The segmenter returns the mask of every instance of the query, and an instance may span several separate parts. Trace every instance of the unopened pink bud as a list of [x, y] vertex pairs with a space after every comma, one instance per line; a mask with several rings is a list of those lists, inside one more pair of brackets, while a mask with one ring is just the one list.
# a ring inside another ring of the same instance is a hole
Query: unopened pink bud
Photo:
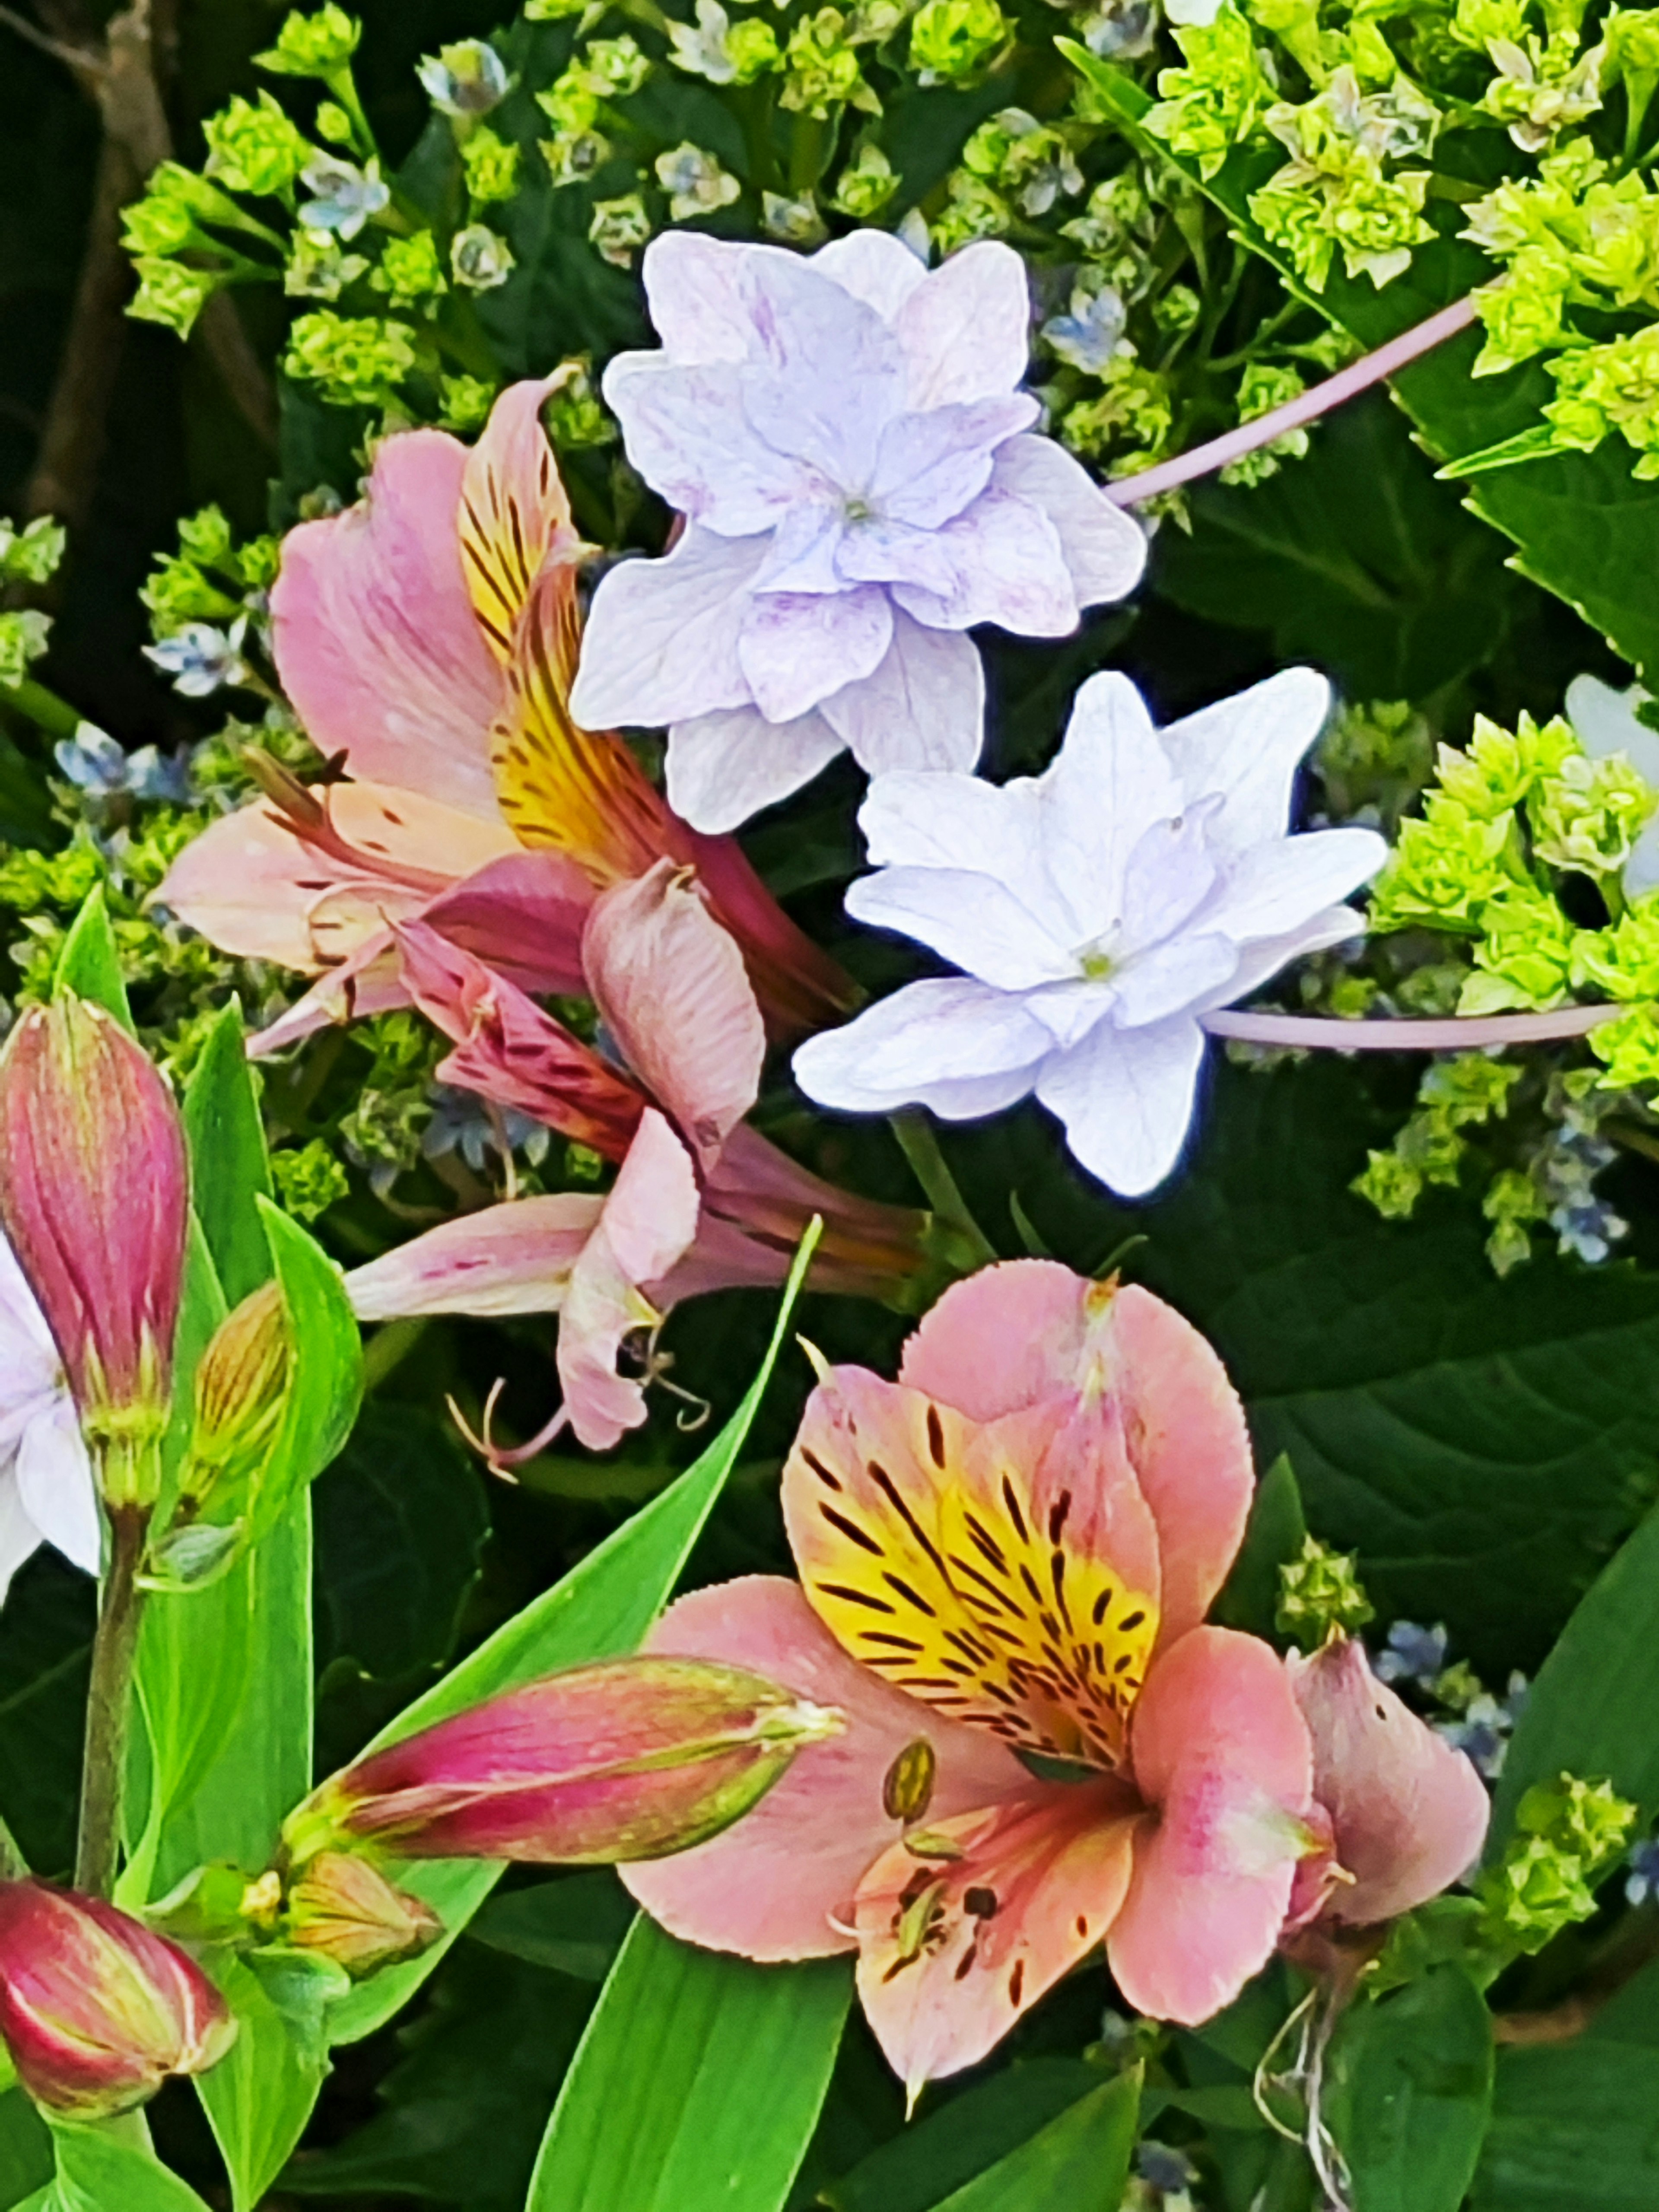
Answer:
[[311, 1860], [289, 1891], [282, 1934], [292, 1947], [327, 1957], [356, 1978], [427, 1948], [443, 1935], [443, 1922], [423, 1900], [393, 1886], [374, 1863], [358, 1855], [325, 1850]]
[[218, 1991], [183, 1951], [109, 1904], [29, 1880], [0, 1884], [0, 2029], [22, 2085], [39, 2104], [76, 2119], [97, 2118], [125, 2110], [150, 2098], [169, 2075], [202, 2073], [218, 2062], [235, 2039], [236, 2024]]
[[21, 1015], [0, 1058], [0, 1221], [59, 1349], [89, 1443], [106, 1445], [114, 1480], [104, 1479], [105, 1497], [113, 1504], [133, 1502], [125, 1468], [165, 1424], [189, 1209], [186, 1150], [179, 1114], [165, 1080], [117, 1020], [100, 1007], [67, 993]]
[[375, 1754], [330, 1779], [292, 1816], [283, 1834], [290, 1861], [301, 1863], [317, 1851], [379, 1846], [397, 1857], [465, 1856], [556, 1863], [610, 1863], [663, 1856], [707, 1839], [745, 1814], [787, 1767], [799, 1747], [839, 1732], [842, 1717], [744, 1670], [696, 1661], [637, 1656], [573, 1668], [488, 1701]]

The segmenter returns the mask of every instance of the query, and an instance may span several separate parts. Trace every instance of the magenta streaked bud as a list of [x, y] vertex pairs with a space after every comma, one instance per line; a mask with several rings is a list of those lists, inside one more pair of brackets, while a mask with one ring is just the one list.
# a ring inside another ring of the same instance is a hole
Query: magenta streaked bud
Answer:
[[152, 2096], [169, 2075], [203, 2073], [224, 2056], [236, 2036], [236, 2024], [219, 1992], [184, 1952], [109, 1904], [29, 1880], [0, 1884], [0, 2028], [22, 2085], [38, 2103], [59, 2114], [85, 2121], [124, 2111]]
[[743, 1816], [786, 1770], [798, 1748], [840, 1732], [842, 1717], [744, 1670], [696, 1661], [638, 1656], [577, 1667], [491, 1699], [374, 1755], [328, 1780], [289, 1820], [283, 1838], [290, 1862], [301, 1863], [320, 1850], [380, 1849], [397, 1857], [465, 1856], [555, 1863], [611, 1863], [665, 1856], [705, 1840]]
[[179, 1115], [165, 1080], [117, 1020], [101, 1007], [67, 993], [21, 1015], [0, 1059], [0, 1221], [60, 1352], [109, 1504], [148, 1504], [155, 1439], [165, 1424], [189, 1209], [186, 1151]]
[[423, 1900], [393, 1886], [369, 1859], [346, 1852], [324, 1851], [309, 1860], [289, 1892], [282, 1934], [291, 1947], [329, 1958], [355, 1978], [426, 1948], [443, 1935], [443, 1922]]

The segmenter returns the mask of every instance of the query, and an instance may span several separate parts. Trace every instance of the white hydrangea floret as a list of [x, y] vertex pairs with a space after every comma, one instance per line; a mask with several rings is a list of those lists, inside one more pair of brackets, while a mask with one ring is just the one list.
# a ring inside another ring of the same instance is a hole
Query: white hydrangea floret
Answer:
[[1018, 388], [1028, 367], [1030, 304], [1019, 255], [994, 241], [969, 246], [932, 272], [892, 234], [862, 229], [810, 255], [683, 233], [659, 237], [644, 257], [645, 284], [661, 349], [614, 358], [603, 382], [634, 467], [687, 521], [665, 557], [619, 563], [599, 584], [571, 707], [585, 726], [668, 726], [667, 793], [674, 809], [701, 830], [727, 830], [800, 787], [845, 748], [870, 775], [896, 769], [972, 769], [981, 746], [984, 678], [969, 630], [983, 623], [1036, 638], [1071, 634], [1085, 607], [1125, 596], [1145, 565], [1145, 534], [1060, 447], [1034, 431], [1038, 402]]
[[[1592, 761], [1622, 753], [1640, 776], [1652, 787], [1659, 790], [1659, 730], [1639, 719], [1638, 709], [1653, 705], [1651, 695], [1638, 684], [1620, 692], [1587, 673], [1568, 685], [1565, 702], [1567, 717]], [[1620, 876], [1626, 896], [1635, 898], [1659, 889], [1659, 815], [1655, 815], [1639, 832]]]
[[1340, 902], [1383, 864], [1389, 848], [1376, 832], [1354, 827], [1287, 835], [1295, 774], [1328, 714], [1328, 686], [1312, 671], [1295, 668], [1158, 732], [1127, 678], [1097, 675], [1079, 690], [1062, 750], [1043, 775], [996, 787], [966, 775], [898, 773], [876, 778], [859, 817], [876, 872], [853, 885], [846, 906], [855, 920], [919, 939], [963, 974], [908, 985], [842, 1028], [811, 1039], [795, 1054], [794, 1073], [806, 1095], [829, 1108], [878, 1113], [921, 1103], [947, 1120], [981, 1118], [1032, 1094], [1062, 1121], [1070, 1149], [1088, 1171], [1127, 1198], [1150, 1193], [1176, 1166], [1192, 1117], [1206, 1037], [1201, 1018], [1255, 990], [1289, 961], [1361, 933], [1363, 916]]

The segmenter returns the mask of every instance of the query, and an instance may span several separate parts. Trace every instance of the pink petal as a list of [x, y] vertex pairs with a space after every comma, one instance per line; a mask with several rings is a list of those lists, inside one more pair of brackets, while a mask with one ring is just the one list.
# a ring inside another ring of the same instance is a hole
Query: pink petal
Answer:
[[557, 1310], [563, 1303], [573, 1267], [596, 1227], [606, 1201], [597, 1194], [562, 1194], [530, 1197], [444, 1222], [347, 1274], [344, 1284], [355, 1313], [366, 1322], [411, 1315], [461, 1314], [489, 1318]]
[[699, 893], [672, 861], [664, 859], [641, 878], [601, 895], [587, 923], [582, 950], [592, 995], [625, 1061], [684, 1132], [705, 1172], [757, 1097], [766, 1047], [763, 1023], [735, 939], [711, 917]]
[[1172, 1643], [1202, 1620], [1242, 1541], [1254, 1486], [1249, 1437], [1240, 1403], [1212, 1347], [1175, 1310], [1138, 1285], [1097, 1285], [1053, 1261], [1030, 1260], [998, 1264], [950, 1287], [905, 1346], [900, 1378], [981, 1421], [1061, 1392], [1104, 1389], [1121, 1409], [1131, 1461], [1158, 1528], [1162, 1553], [1162, 1644]]
[[883, 1782], [899, 1753], [925, 1737], [938, 1761], [929, 1822], [1023, 1796], [1033, 1786], [1024, 1769], [994, 1741], [924, 1709], [850, 1661], [811, 1610], [796, 1585], [781, 1577], [751, 1577], [692, 1593], [675, 1602], [647, 1639], [647, 1649], [669, 1655], [727, 1660], [846, 1714], [848, 1726], [841, 1736], [805, 1747], [754, 1811], [720, 1838], [667, 1860], [621, 1869], [631, 1893], [665, 1929], [684, 1940], [767, 1961], [797, 1960], [850, 1949], [854, 1893], [866, 1869], [896, 1838], [898, 1827], [882, 1808]]
[[1272, 1954], [1290, 1899], [1297, 1865], [1318, 1839], [1310, 1820], [1312, 1753], [1309, 1734], [1277, 1656], [1267, 1644], [1233, 1631], [1197, 1628], [1156, 1660], [1133, 1717], [1132, 1743], [1137, 1783], [1152, 1807], [1136, 1837], [1134, 1875], [1127, 1900], [1108, 1941], [1109, 1963], [1128, 2003], [1151, 2016], [1195, 2026], [1226, 2005]]
[[439, 1067], [439, 1078], [526, 1113], [617, 1161], [623, 1158], [647, 1102], [639, 1091], [546, 1014], [527, 995], [419, 921], [398, 930], [404, 979], [415, 1003], [458, 1047]]
[[308, 852], [262, 801], [239, 810], [214, 823], [179, 854], [156, 894], [156, 900], [221, 950], [241, 958], [265, 959], [285, 968], [310, 973], [320, 964], [307, 923], [308, 910], [320, 891], [341, 879], [339, 867]]
[[380, 446], [365, 501], [336, 517], [300, 526], [283, 542], [282, 568], [271, 594], [274, 653], [284, 687], [313, 739], [325, 753], [346, 752], [356, 773], [399, 785], [493, 823], [498, 819], [486, 734], [502, 702], [502, 679], [472, 611], [456, 531], [468, 449], [444, 432], [418, 429], [394, 434]]
[[512, 655], [515, 631], [538, 576], [550, 562], [571, 562], [583, 549], [540, 414], [550, 392], [569, 374], [563, 371], [546, 379], [520, 380], [497, 397], [483, 434], [465, 455], [456, 514], [461, 564], [474, 611], [488, 647], [503, 665]]
[[1361, 1643], [1344, 1638], [1307, 1658], [1292, 1652], [1285, 1663], [1314, 1746], [1314, 1795], [1331, 1816], [1336, 1862], [1354, 1881], [1332, 1887], [1324, 1917], [1351, 1926], [1392, 1918], [1436, 1895], [1467, 1872], [1480, 1853], [1491, 1812], [1487, 1793], [1469, 1759], [1447, 1744], [1372, 1674]]
[[556, 1357], [567, 1410], [577, 1437], [590, 1449], [608, 1449], [647, 1417], [643, 1384], [616, 1371], [625, 1337], [659, 1318], [639, 1287], [666, 1274], [689, 1248], [696, 1231], [699, 1201], [691, 1158], [664, 1117], [647, 1108], [589, 1241], [574, 1263], [562, 1310]]
[[965, 1854], [957, 1862], [925, 1863], [896, 1843], [872, 1866], [859, 1888], [856, 1923], [861, 1936], [857, 1986], [867, 2019], [890, 2063], [913, 2094], [927, 2081], [960, 2071], [985, 2057], [1027, 2010], [1100, 1941], [1118, 1911], [1131, 1876], [1136, 1812], [1133, 1795], [1115, 1780], [1083, 1786], [1030, 1784], [1021, 1799], [927, 1826], [950, 1838]]
[[389, 927], [366, 939], [266, 1027], [249, 1036], [248, 1056], [258, 1060], [270, 1057], [325, 1026], [344, 1024], [384, 1012], [403, 1008], [410, 1003], [393, 932]]
[[1151, 1518], [1110, 1424], [1059, 1398], [981, 1427], [925, 1395], [851, 1366], [832, 1369], [811, 1395], [782, 1481], [785, 1522], [809, 1601], [851, 1655], [924, 1703], [1032, 1751], [1113, 1765], [1123, 1753], [1126, 1711], [1139, 1686], [1157, 1627], [1157, 1546]]
[[812, 1175], [744, 1122], [735, 1128], [704, 1181], [705, 1213], [726, 1219], [750, 1237], [791, 1257], [814, 1214], [823, 1217], [824, 1231], [809, 1276], [815, 1288], [885, 1297], [923, 1265], [921, 1239], [928, 1218], [915, 1211], [862, 1198]]

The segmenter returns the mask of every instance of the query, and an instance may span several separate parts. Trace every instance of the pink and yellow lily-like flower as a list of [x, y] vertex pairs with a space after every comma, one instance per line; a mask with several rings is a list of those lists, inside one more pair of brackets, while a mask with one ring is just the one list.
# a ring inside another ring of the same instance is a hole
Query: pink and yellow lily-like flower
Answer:
[[641, 878], [600, 894], [586, 920], [578, 988], [593, 1000], [612, 1059], [600, 1056], [508, 981], [422, 921], [398, 927], [402, 980], [412, 1000], [455, 1042], [439, 1078], [538, 1120], [619, 1166], [608, 1194], [562, 1194], [514, 1200], [441, 1224], [351, 1273], [346, 1286], [362, 1320], [449, 1312], [489, 1317], [557, 1310], [563, 1405], [534, 1438], [507, 1453], [485, 1444], [495, 1464], [506, 1467], [543, 1448], [567, 1423], [589, 1448], [605, 1449], [647, 1416], [642, 1383], [617, 1371], [624, 1341], [641, 1331], [653, 1336], [679, 1298], [717, 1289], [781, 1283], [813, 1216], [825, 1225], [810, 1279], [816, 1288], [884, 1297], [902, 1291], [922, 1267], [926, 1215], [858, 1197], [812, 1176], [744, 1121], [757, 1097], [767, 1042], [761, 1011], [736, 942], [713, 916], [697, 879], [664, 860]]
[[784, 915], [732, 838], [698, 834], [673, 814], [617, 734], [579, 730], [568, 711], [580, 639], [576, 574], [585, 555], [539, 412], [558, 378], [516, 383], [501, 394], [476, 447], [425, 428], [392, 434], [380, 445], [362, 504], [289, 532], [271, 599], [272, 650], [285, 690], [318, 749], [343, 764], [351, 780], [307, 787], [265, 763], [266, 797], [214, 824], [177, 860], [157, 897], [221, 949], [320, 977], [255, 1043], [266, 1054], [325, 1024], [408, 1003], [390, 929], [416, 915], [532, 991], [580, 989], [580, 932], [598, 892], [643, 874], [661, 857], [696, 870], [713, 908], [741, 946], [769, 1027], [778, 1036], [797, 1035], [843, 1012], [857, 994], [838, 966]]
[[[1144, 1290], [1091, 1283], [1049, 1261], [996, 1266], [949, 1290], [909, 1340], [896, 1384], [852, 1366], [823, 1370], [783, 1474], [783, 1508], [802, 1583], [756, 1577], [694, 1593], [669, 1609], [649, 1648], [746, 1667], [844, 1716], [842, 1734], [801, 1750], [789, 1771], [746, 1818], [716, 1840], [623, 1875], [635, 1896], [669, 1930], [694, 1942], [775, 1961], [856, 1949], [859, 1994], [878, 2039], [910, 2090], [979, 2061], [1042, 1994], [1101, 1943], [1121, 1992], [1138, 2012], [1192, 2025], [1226, 2006], [1288, 1934], [1313, 1922], [1358, 1925], [1407, 1910], [1465, 1872], [1480, 1848], [1487, 1801], [1475, 1771], [1370, 1674], [1357, 1645], [1286, 1663], [1263, 1640], [1205, 1622], [1242, 1540], [1254, 1484], [1243, 1410], [1212, 1349], [1177, 1313]], [[1048, 1761], [1079, 1778], [1038, 1778]]]

